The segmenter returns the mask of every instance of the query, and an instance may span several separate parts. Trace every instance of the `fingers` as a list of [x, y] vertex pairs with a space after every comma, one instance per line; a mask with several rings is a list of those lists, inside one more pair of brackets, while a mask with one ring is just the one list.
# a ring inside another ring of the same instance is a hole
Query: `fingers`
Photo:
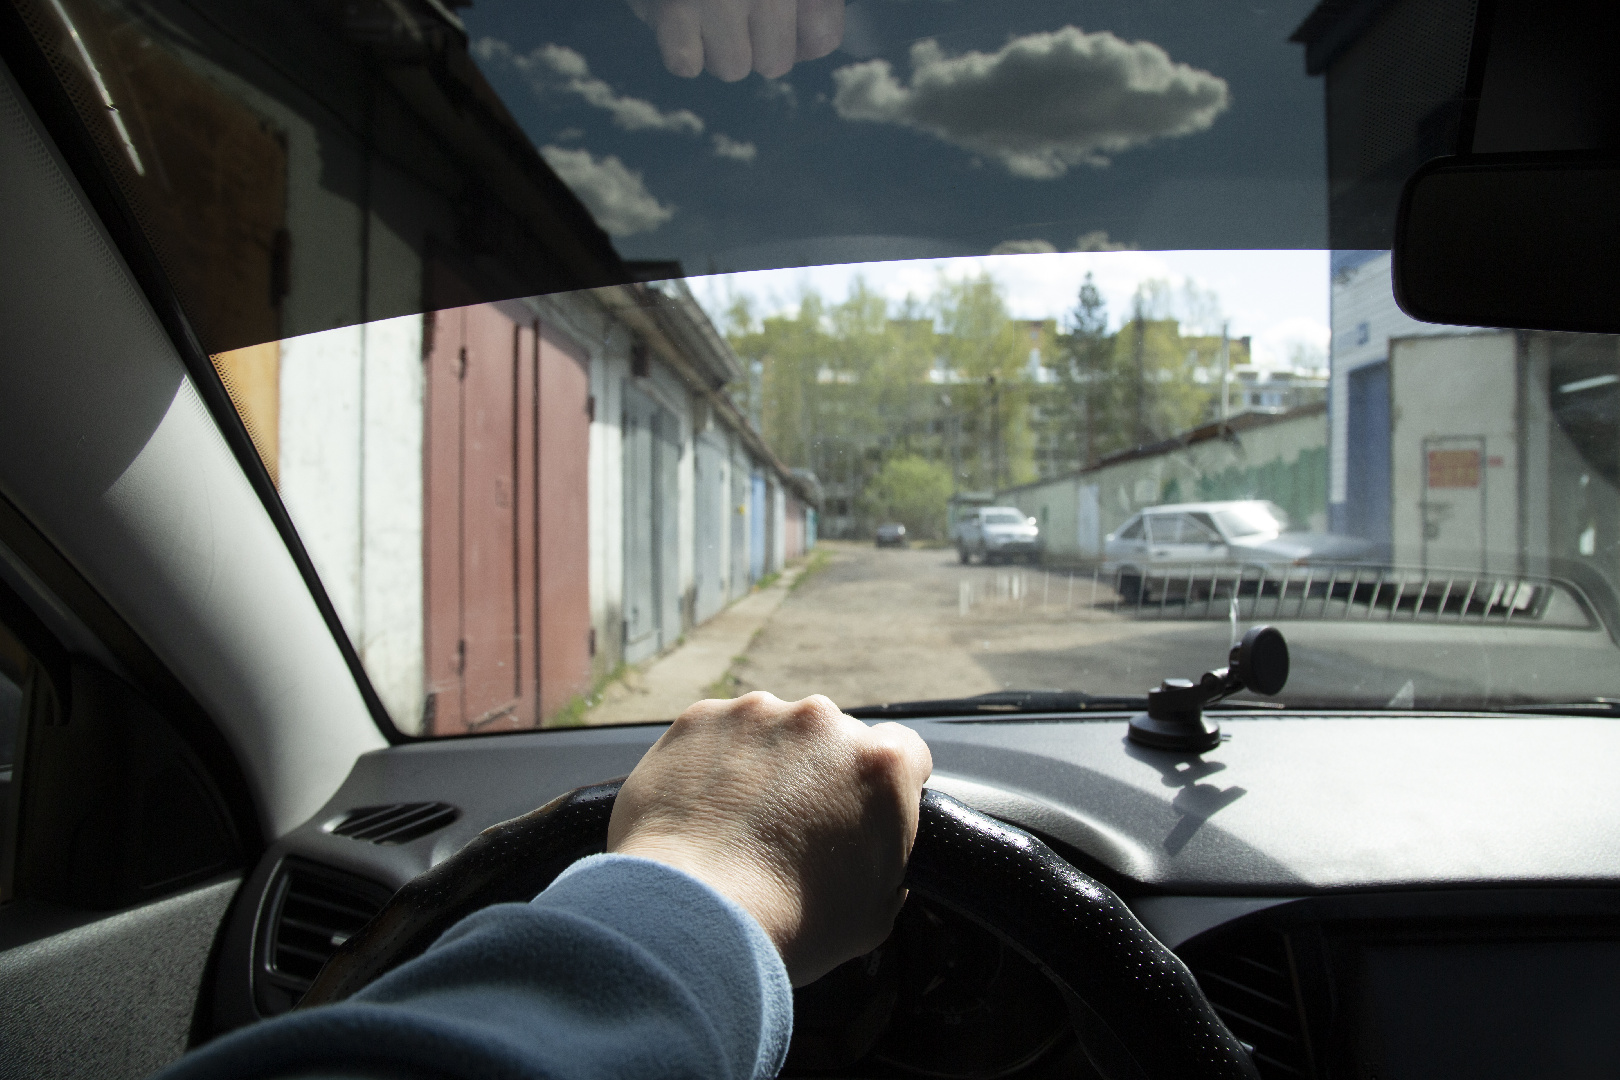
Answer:
[[694, 78], [702, 72], [704, 65], [704, 48], [701, 23], [697, 9], [689, 0], [657, 0], [653, 15], [657, 40], [666, 68], [677, 77]]
[[798, 0], [796, 16], [797, 62], [817, 59], [830, 53], [843, 42], [844, 0]]
[[766, 78], [776, 78], [790, 71], [797, 56], [797, 0], [754, 0], [748, 19], [753, 69]]
[[844, 0], [628, 0], [637, 17], [653, 25], [666, 68], [678, 77], [695, 77], [705, 69], [723, 81], [737, 81], [756, 71], [768, 79], [785, 75], [796, 62], [821, 58], [840, 46], [843, 34]]
[[931, 753], [926, 743], [916, 731], [895, 722], [886, 722], [874, 726], [870, 729], [873, 740], [879, 744], [893, 749], [901, 757], [906, 784], [915, 788], [919, 796], [921, 789], [933, 772]]
[[703, 0], [700, 4], [704, 65], [709, 72], [723, 81], [734, 82], [746, 77], [752, 69], [753, 63], [748, 0]]

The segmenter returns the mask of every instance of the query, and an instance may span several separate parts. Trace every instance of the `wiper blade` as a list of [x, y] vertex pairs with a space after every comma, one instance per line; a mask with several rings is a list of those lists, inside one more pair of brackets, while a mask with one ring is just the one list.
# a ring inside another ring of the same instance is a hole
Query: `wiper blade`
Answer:
[[993, 692], [972, 697], [889, 703], [846, 709], [848, 715], [861, 719], [889, 719], [971, 715], [990, 717], [998, 715], [1032, 715], [1050, 713], [1139, 711], [1147, 708], [1146, 696], [1099, 696], [1073, 691], [1017, 690]]
[[1620, 699], [1599, 697], [1580, 701], [1520, 704], [1495, 706], [1492, 711], [1515, 713], [1535, 713], [1584, 716], [1620, 716]]

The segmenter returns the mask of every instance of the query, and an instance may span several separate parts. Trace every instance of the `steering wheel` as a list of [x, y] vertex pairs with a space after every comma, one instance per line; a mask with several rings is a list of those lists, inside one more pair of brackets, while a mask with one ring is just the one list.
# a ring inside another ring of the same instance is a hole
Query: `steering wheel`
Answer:
[[[1217, 1016], [1188, 969], [1144, 927], [1110, 889], [1073, 867], [1034, 836], [980, 813], [939, 792], [927, 788], [922, 798], [918, 831], [905, 882], [914, 892], [977, 923], [1037, 964], [1061, 989], [1082, 1048], [1102, 1075], [1123, 1080], [1206, 1080], [1259, 1077], [1248, 1055]], [[461, 917], [493, 903], [530, 900], [577, 858], [602, 851], [619, 780], [577, 789], [530, 813], [489, 828], [453, 856], [407, 883], [375, 918], [338, 948], [298, 1007], [339, 1001], [424, 950]]]

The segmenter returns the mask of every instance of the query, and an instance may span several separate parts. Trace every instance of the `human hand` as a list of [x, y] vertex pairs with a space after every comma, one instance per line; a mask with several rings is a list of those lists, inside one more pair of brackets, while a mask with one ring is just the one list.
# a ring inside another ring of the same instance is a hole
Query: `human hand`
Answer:
[[622, 786], [611, 815], [606, 850], [658, 860], [698, 877], [751, 912], [778, 947], [794, 985], [805, 985], [845, 961], [870, 951], [885, 940], [904, 899], [903, 876], [917, 827], [921, 789], [932, 770], [931, 753], [916, 732], [892, 722], [869, 726], [840, 712], [828, 698], [817, 695], [789, 704], [767, 693], [751, 693], [735, 700], [702, 700], [685, 711], [648, 752]]
[[754, 70], [767, 78], [777, 78], [791, 69], [794, 63], [816, 59], [833, 51], [842, 42], [844, 0], [628, 0], [636, 15], [654, 28], [667, 70], [680, 77], [695, 77], [706, 69], [724, 81], [738, 81]]

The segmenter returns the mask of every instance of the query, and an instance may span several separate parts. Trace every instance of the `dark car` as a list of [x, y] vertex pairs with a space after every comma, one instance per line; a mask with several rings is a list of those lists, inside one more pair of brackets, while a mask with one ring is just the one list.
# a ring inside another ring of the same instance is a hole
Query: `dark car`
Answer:
[[885, 523], [877, 527], [874, 538], [876, 547], [905, 547], [909, 544], [906, 527], [899, 523]]

